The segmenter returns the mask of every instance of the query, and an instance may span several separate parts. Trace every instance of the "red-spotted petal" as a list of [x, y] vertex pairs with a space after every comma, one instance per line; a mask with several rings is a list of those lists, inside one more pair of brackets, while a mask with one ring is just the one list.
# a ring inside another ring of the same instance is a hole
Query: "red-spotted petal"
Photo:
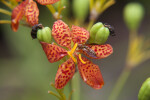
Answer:
[[57, 72], [55, 79], [55, 86], [58, 90], [59, 89], [63, 88], [72, 77], [74, 75], [75, 71], [75, 65], [72, 59], [71, 58], [69, 59], [60, 66]]
[[47, 57], [50, 63], [51, 62], [52, 63], [58, 61], [63, 58], [63, 57], [67, 55], [67, 51], [64, 49], [56, 45], [50, 44], [44, 42], [40, 42]]
[[78, 69], [82, 78], [84, 81], [86, 83], [90, 86], [95, 89], [101, 89], [104, 84], [103, 77], [102, 76], [99, 68], [98, 65], [93, 64], [92, 62], [87, 59], [83, 57], [82, 56], [82, 60], [87, 63], [84, 64], [82, 63], [79, 58], [77, 58], [78, 64]]
[[36, 24], [38, 24], [38, 22], [39, 10], [36, 3], [37, 2], [35, 2], [32, 0], [30, 0], [26, 6], [25, 11], [26, 21], [32, 26]]
[[88, 45], [89, 48], [90, 46], [90, 50], [91, 48], [93, 52], [94, 51], [96, 55], [97, 56], [92, 56], [89, 54], [87, 54], [89, 53], [82, 50], [79, 50], [88, 57], [94, 59], [101, 59], [107, 57], [113, 53], [113, 49], [111, 45], [107, 44], [103, 45]]
[[14, 8], [12, 12], [11, 19], [11, 26], [12, 30], [16, 32], [17, 31], [19, 26], [19, 22], [23, 16], [24, 14], [24, 8], [26, 5], [26, 1], [23, 1], [23, 2]]
[[89, 38], [89, 32], [83, 28], [81, 28], [77, 26], [72, 25], [72, 29], [71, 36], [74, 43], [77, 43], [82, 44], [86, 42]]
[[47, 5], [55, 3], [59, 1], [60, 0], [35, 0], [42, 5]]
[[52, 35], [57, 43], [62, 46], [66, 47], [70, 49], [71, 47], [71, 41], [70, 30], [67, 24], [66, 25], [63, 21], [59, 20], [57, 21], [53, 24]]

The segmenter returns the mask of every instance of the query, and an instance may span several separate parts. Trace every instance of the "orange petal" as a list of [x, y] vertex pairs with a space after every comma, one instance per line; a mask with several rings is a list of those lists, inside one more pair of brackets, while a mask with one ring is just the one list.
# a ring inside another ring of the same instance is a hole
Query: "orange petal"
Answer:
[[83, 28], [81, 28], [77, 26], [72, 25], [72, 29], [71, 36], [74, 43], [77, 43], [82, 44], [86, 42], [89, 38], [89, 32]]
[[52, 35], [56, 42], [60, 45], [66, 47], [70, 49], [71, 47], [71, 41], [70, 30], [67, 24], [66, 25], [63, 21], [59, 20], [57, 21], [53, 24]]
[[36, 24], [38, 24], [38, 22], [39, 10], [36, 3], [37, 2], [35, 2], [32, 0], [30, 0], [26, 6], [25, 11], [26, 21], [32, 26], [34, 26]]
[[97, 56], [94, 50], [93, 50], [87, 45], [82, 44], [78, 44], [78, 51], [76, 51], [84, 54], [88, 57], [93, 58], [95, 58], [96, 60]]
[[23, 1], [23, 2], [14, 8], [12, 12], [11, 19], [11, 26], [12, 30], [16, 32], [17, 31], [19, 26], [19, 22], [23, 16], [24, 14], [24, 8], [26, 5], [26, 1]]
[[83, 57], [82, 56], [82, 60], [87, 63], [85, 64], [83, 64], [78, 57], [78, 60], [77, 58], [78, 64], [78, 69], [82, 78], [84, 81], [86, 83], [90, 86], [95, 89], [101, 89], [104, 84], [104, 82], [99, 68], [98, 65], [93, 64], [92, 62], [87, 59]]
[[94, 59], [101, 59], [107, 57], [113, 53], [113, 49], [111, 45], [107, 44], [103, 45], [87, 45], [91, 48], [89, 49], [93, 49], [91, 50], [94, 51], [96, 55], [96, 58], [95, 56], [91, 56], [90, 53], [86, 52], [82, 50], [79, 50], [88, 57]]
[[57, 72], [55, 79], [55, 86], [58, 90], [59, 89], [63, 88], [72, 77], [74, 75], [75, 71], [75, 65], [72, 59], [71, 58], [69, 59], [60, 66]]
[[35, 0], [42, 5], [47, 5], [55, 3], [59, 1], [60, 0]]
[[67, 55], [67, 51], [64, 49], [56, 45], [50, 44], [44, 42], [40, 42], [47, 57], [50, 63], [51, 62], [52, 63], [58, 61], [63, 58], [63, 57]]

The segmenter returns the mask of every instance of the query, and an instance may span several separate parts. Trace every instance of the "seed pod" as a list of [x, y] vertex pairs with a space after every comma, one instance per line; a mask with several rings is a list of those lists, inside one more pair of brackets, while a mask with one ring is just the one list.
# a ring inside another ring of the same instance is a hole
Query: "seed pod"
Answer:
[[139, 92], [138, 96], [138, 100], [150, 100], [150, 78], [148, 78], [142, 85]]
[[102, 44], [106, 42], [108, 38], [108, 37], [110, 34], [110, 32], [108, 28], [103, 25], [103, 23], [99, 22], [94, 25], [93, 26], [90, 31], [90, 36], [89, 43], [92, 44]]
[[130, 3], [126, 5], [124, 9], [124, 19], [127, 26], [130, 30], [134, 30], [138, 29], [139, 26], [142, 19], [144, 15], [144, 9], [142, 5], [138, 3]]
[[37, 39], [44, 42], [51, 43], [51, 29], [49, 27], [45, 27], [43, 28], [38, 30], [37, 33]]

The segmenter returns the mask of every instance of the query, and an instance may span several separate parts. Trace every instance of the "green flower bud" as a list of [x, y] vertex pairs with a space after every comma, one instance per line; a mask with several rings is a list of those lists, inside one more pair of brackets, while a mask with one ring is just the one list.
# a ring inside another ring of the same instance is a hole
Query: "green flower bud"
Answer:
[[45, 27], [41, 29], [38, 29], [37, 34], [37, 39], [44, 42], [51, 43], [51, 29], [49, 27]]
[[95, 41], [95, 37], [98, 30], [102, 27], [104, 27], [103, 23], [99, 22], [95, 24], [94, 24], [91, 29], [90, 32], [90, 34], [89, 43], [93, 43]]
[[85, 20], [88, 14], [89, 6], [89, 0], [73, 0], [73, 11], [74, 15], [76, 18], [78, 20], [82, 22]]
[[142, 88], [141, 86], [138, 96], [138, 100], [150, 100], [150, 78], [149, 78], [142, 84]]
[[108, 37], [110, 34], [110, 32], [108, 28], [103, 25], [103, 23], [99, 22], [94, 25], [92, 27], [90, 31], [90, 35], [89, 42], [91, 44], [102, 44], [106, 42], [108, 38]]
[[102, 44], [106, 42], [110, 33], [108, 28], [104, 27], [101, 27], [97, 32], [95, 38], [95, 43], [98, 44]]
[[124, 19], [127, 26], [130, 30], [134, 30], [138, 29], [139, 26], [142, 19], [144, 15], [144, 9], [141, 4], [137, 3], [130, 3], [126, 5], [124, 9]]

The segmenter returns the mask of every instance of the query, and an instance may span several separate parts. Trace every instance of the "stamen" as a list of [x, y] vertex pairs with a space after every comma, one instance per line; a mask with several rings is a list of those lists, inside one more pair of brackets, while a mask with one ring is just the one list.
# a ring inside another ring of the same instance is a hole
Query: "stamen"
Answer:
[[54, 14], [56, 11], [53, 5], [47, 5], [45, 6], [49, 9], [52, 14]]
[[76, 49], [78, 44], [76, 43], [72, 49], [72, 50], [67, 52], [70, 57], [72, 58], [75, 63], [76, 63], [76, 60], [72, 54], [74, 53]]
[[68, 54], [72, 59], [76, 64], [76, 59], [74, 58], [70, 51], [67, 52]]
[[11, 21], [9, 20], [0, 20], [0, 24], [11, 24]]
[[76, 42], [75, 44], [71, 51], [70, 52], [72, 55], [76, 49], [78, 44]]
[[0, 8], [0, 13], [1, 13], [11, 16], [11, 12], [7, 10]]
[[60, 18], [61, 12], [64, 11], [62, 10], [66, 8], [66, 6], [61, 7], [63, 8], [59, 8], [58, 14], [58, 18]]
[[82, 63], [85, 64], [86, 64], [86, 62], [82, 60], [81, 55], [82, 54], [79, 54], [79, 58]]

